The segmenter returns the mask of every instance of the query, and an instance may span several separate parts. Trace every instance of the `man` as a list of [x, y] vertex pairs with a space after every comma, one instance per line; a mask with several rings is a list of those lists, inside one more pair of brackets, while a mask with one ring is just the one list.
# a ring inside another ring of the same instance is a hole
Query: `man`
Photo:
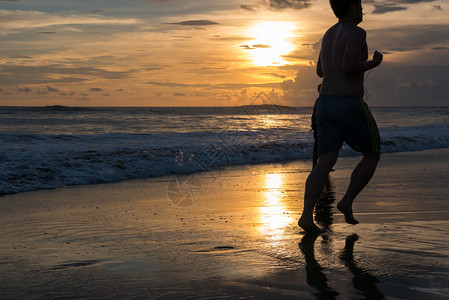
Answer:
[[364, 90], [364, 72], [376, 67], [382, 62], [383, 55], [376, 50], [372, 60], [368, 60], [368, 51], [366, 41], [366, 32], [361, 28], [357, 26], [363, 19], [361, 0], [330, 0], [331, 6], [339, 21], [326, 32], [323, 38], [320, 54], [317, 65], [317, 75], [323, 78], [316, 113], [318, 136], [318, 162], [306, 180], [303, 212], [297, 224], [307, 232], [324, 232], [313, 222], [313, 212], [315, 204], [326, 182], [329, 173], [336, 162], [341, 147], [344, 141], [353, 149], [362, 153], [363, 158], [352, 173], [349, 186], [342, 200], [337, 204], [337, 208], [344, 214], [346, 222], [353, 224], [359, 223], [353, 216], [352, 205], [354, 199], [370, 180], [373, 175], [380, 157], [380, 144], [377, 126], [366, 104], [363, 100]]

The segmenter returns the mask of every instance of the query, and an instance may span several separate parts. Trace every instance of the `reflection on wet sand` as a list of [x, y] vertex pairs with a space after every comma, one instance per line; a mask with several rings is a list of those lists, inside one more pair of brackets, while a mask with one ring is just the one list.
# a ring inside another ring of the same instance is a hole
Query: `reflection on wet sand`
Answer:
[[335, 189], [329, 177], [325, 187], [319, 198], [315, 207], [315, 221], [319, 224], [323, 226], [325, 230], [330, 231], [333, 220], [332, 204], [335, 202]]
[[371, 275], [365, 270], [357, 265], [356, 261], [354, 259], [354, 244], [359, 238], [357, 234], [353, 234], [346, 237], [345, 246], [340, 256], [341, 260], [354, 276], [352, 280], [354, 287], [367, 299], [384, 299], [383, 295], [377, 288], [376, 284], [380, 282], [377, 278]]
[[305, 267], [307, 275], [307, 282], [309, 286], [318, 290], [318, 291], [315, 295], [317, 299], [335, 299], [339, 294], [338, 292], [334, 291], [329, 287], [327, 278], [323, 271], [323, 269], [315, 258], [314, 251], [314, 244], [316, 240], [319, 235], [314, 233], [305, 234], [298, 246], [304, 256], [306, 265]]
[[282, 174], [267, 174], [265, 177], [265, 183], [266, 191], [264, 194], [264, 200], [263, 204], [260, 208], [260, 230], [262, 234], [271, 238], [273, 242], [278, 240], [279, 236], [283, 234], [285, 229], [292, 221], [292, 217], [287, 213], [288, 211], [283, 200], [284, 179]]
[[[315, 295], [317, 299], [335, 299], [340, 294], [335, 291], [329, 286], [328, 281], [323, 269], [315, 257], [315, 249], [314, 245], [319, 235], [314, 233], [306, 233], [303, 237], [298, 245], [304, 257], [306, 266], [307, 282], [309, 286], [319, 291]], [[360, 267], [354, 259], [354, 247], [355, 243], [359, 238], [357, 234], [352, 234], [346, 237], [345, 245], [339, 257], [354, 277], [352, 281], [354, 287], [364, 299], [384, 299], [383, 295], [378, 289], [376, 284], [380, 282], [377, 278], [371, 275], [364, 269]], [[324, 191], [320, 197], [316, 206], [316, 222], [324, 226], [329, 232], [333, 221], [331, 206], [335, 201], [335, 193], [331, 181], [329, 180]], [[326, 243], [331, 243], [333, 239], [326, 239]]]

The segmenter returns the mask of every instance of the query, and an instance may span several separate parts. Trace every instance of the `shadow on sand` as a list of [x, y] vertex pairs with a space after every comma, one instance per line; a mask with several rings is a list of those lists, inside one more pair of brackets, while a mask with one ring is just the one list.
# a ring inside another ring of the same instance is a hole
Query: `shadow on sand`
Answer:
[[[315, 242], [320, 235], [315, 233], [306, 233], [298, 244], [299, 248], [305, 259], [305, 266], [307, 277], [307, 284], [318, 291], [314, 294], [317, 299], [337, 299], [339, 293], [331, 288], [323, 268], [315, 258]], [[358, 266], [357, 262], [354, 258], [354, 249], [355, 243], [359, 238], [357, 234], [351, 234], [346, 237], [345, 245], [339, 256], [340, 261], [346, 266], [353, 276], [352, 282], [354, 287], [362, 299], [371, 299], [376, 300], [385, 298], [383, 294], [378, 290], [377, 285], [380, 281], [375, 277], [371, 275], [364, 269]], [[333, 222], [332, 205], [335, 201], [335, 194], [334, 187], [329, 179], [325, 189], [318, 200], [316, 207], [316, 222], [323, 226], [327, 231], [331, 232], [331, 226]], [[322, 236], [326, 243], [331, 243], [332, 240]]]

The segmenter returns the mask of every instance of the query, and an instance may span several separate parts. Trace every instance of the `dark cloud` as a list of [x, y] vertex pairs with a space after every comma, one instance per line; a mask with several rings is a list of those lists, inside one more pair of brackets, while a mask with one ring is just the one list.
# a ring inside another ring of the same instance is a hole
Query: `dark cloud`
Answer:
[[316, 66], [294, 66], [294, 68], [297, 72], [296, 77], [292, 80], [286, 80], [281, 83], [281, 87], [283, 91], [284, 95], [284, 99], [289, 105], [294, 106], [312, 106], [318, 94], [316, 88], [321, 80], [316, 74]]
[[29, 59], [33, 58], [31, 56], [19, 55], [12, 55], [8, 56], [8, 58], [14, 59], [18, 58], [16, 59]]
[[268, 75], [272, 77], [284, 79], [288, 76], [276, 73], [263, 73], [263, 75]]
[[56, 34], [56, 32], [46, 31], [42, 32], [37, 32], [40, 34], [47, 34], [45, 35], [49, 34], [47, 35], [52, 34]]
[[185, 94], [181, 93], [174, 93], [173, 96], [185, 96]]
[[380, 3], [375, 3], [374, 6], [374, 10], [371, 14], [383, 14], [391, 12], [407, 10], [408, 8], [407, 4], [408, 5], [412, 5], [421, 3], [426, 2], [433, 2], [436, 0], [401, 0], [397, 1], [394, 1], [394, 3], [389, 2], [391, 1], [387, 1]]
[[[449, 65], [421, 66], [412, 65], [408, 66], [401, 66], [385, 62], [378, 68], [374, 69], [370, 76], [366, 79], [365, 83], [369, 96], [369, 105], [376, 106], [414, 106], [449, 105], [449, 86], [447, 83], [447, 74], [449, 74]], [[317, 92], [316, 88], [321, 79], [316, 75], [315, 66], [299, 66], [297, 76], [292, 80], [285, 80], [281, 85], [284, 95], [284, 99], [289, 105], [296, 106], [312, 106], [317, 96]]]
[[164, 23], [167, 24], [177, 25], [186, 26], [203, 26], [218, 25], [219, 23], [213, 21], [207, 20], [187, 20], [189, 21], [185, 21], [173, 23]]
[[311, 6], [310, 0], [264, 0], [263, 2], [269, 9], [279, 11], [279, 10], [290, 9], [303, 9], [307, 8]]
[[162, 70], [164, 68], [158, 67], [149, 67], [145, 68], [141, 68], [143, 69], [141, 70], [150, 71]]
[[433, 5], [433, 7], [434, 9], [439, 11], [443, 11], [443, 7], [442, 9], [441, 5]]
[[436, 0], [399, 0], [401, 1], [396, 1], [398, 2], [410, 4], [417, 4], [427, 2], [433, 2]]
[[241, 3], [240, 8], [248, 11], [255, 11], [255, 9], [253, 5], [242, 4]]
[[447, 83], [447, 76], [449, 69], [449, 65], [421, 66], [398, 66], [386, 63], [378, 69], [375, 69], [373, 74], [366, 80], [366, 86], [370, 95], [370, 100], [374, 105], [383, 106], [405, 106], [448, 105], [449, 86]]
[[93, 10], [91, 11], [87, 12], [90, 14], [99, 14], [107, 12], [104, 10]]
[[121, 79], [129, 75], [130, 72], [111, 71], [94, 67], [73, 67], [57, 64], [42, 66], [22, 65], [4, 64], [0, 66], [0, 84], [10, 84], [14, 85], [23, 84], [38, 84], [42, 83], [46, 84], [55, 83], [71, 83], [88, 81], [92, 77], [107, 79]]
[[250, 45], [242, 45], [239, 47], [249, 50], [260, 49], [260, 48], [264, 49], [262, 48], [271, 48], [271, 46], [267, 45], [259, 44], [255, 44], [257, 45], [248, 46]]
[[449, 47], [444, 47], [446, 46], [442, 47], [434, 47], [430, 49], [438, 51], [445, 50], [449, 50]]
[[399, 47], [397, 48], [391, 48], [387, 50], [391, 53], [392, 52], [406, 52], [420, 50], [424, 49], [421, 47]]
[[203, 67], [202, 70], [225, 70], [229, 68], [226, 67]]
[[99, 91], [103, 91], [103, 89], [99, 88], [90, 88], [90, 91], [98, 92]]
[[373, 10], [372, 14], [384, 14], [390, 12], [398, 11], [407, 10], [407, 7], [401, 6], [399, 6], [395, 4], [385, 3], [387, 4], [375, 4], [374, 7], [374, 12]]
[[32, 91], [30, 88], [26, 87], [23, 88], [17, 87], [17, 92], [20, 93], [28, 93]]
[[59, 92], [59, 90], [55, 88], [49, 87], [51, 86], [46, 86], [47, 90], [47, 92]]
[[394, 49], [398, 50], [423, 49], [430, 49], [437, 46], [449, 44], [449, 25], [440, 24], [442, 25], [414, 25], [395, 27], [386, 29], [371, 30], [368, 34], [369, 39], [382, 42], [382, 44], [376, 45], [373, 47], [392, 52]]
[[63, 96], [72, 96], [76, 93], [72, 92], [67, 93], [65, 92], [59, 92], [58, 95]]
[[221, 89], [232, 89], [239, 90], [245, 88], [253, 88], [251, 87], [258, 88], [256, 87], [263, 88], [279, 88], [280, 84], [281, 83], [267, 83], [257, 84], [259, 83], [253, 84], [235, 84], [231, 83], [225, 84], [188, 84], [169, 82], [146, 82], [146, 84], [158, 86], [169, 87], [184, 87], [189, 88], [194, 87], [198, 88]]

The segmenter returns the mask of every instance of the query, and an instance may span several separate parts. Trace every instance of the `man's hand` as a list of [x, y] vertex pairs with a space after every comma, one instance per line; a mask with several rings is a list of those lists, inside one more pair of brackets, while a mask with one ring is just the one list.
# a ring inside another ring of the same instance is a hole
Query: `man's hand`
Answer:
[[379, 64], [382, 62], [383, 58], [383, 54], [380, 52], [376, 50], [374, 53], [373, 57], [373, 61], [375, 64], [375, 66], [381, 65]]

